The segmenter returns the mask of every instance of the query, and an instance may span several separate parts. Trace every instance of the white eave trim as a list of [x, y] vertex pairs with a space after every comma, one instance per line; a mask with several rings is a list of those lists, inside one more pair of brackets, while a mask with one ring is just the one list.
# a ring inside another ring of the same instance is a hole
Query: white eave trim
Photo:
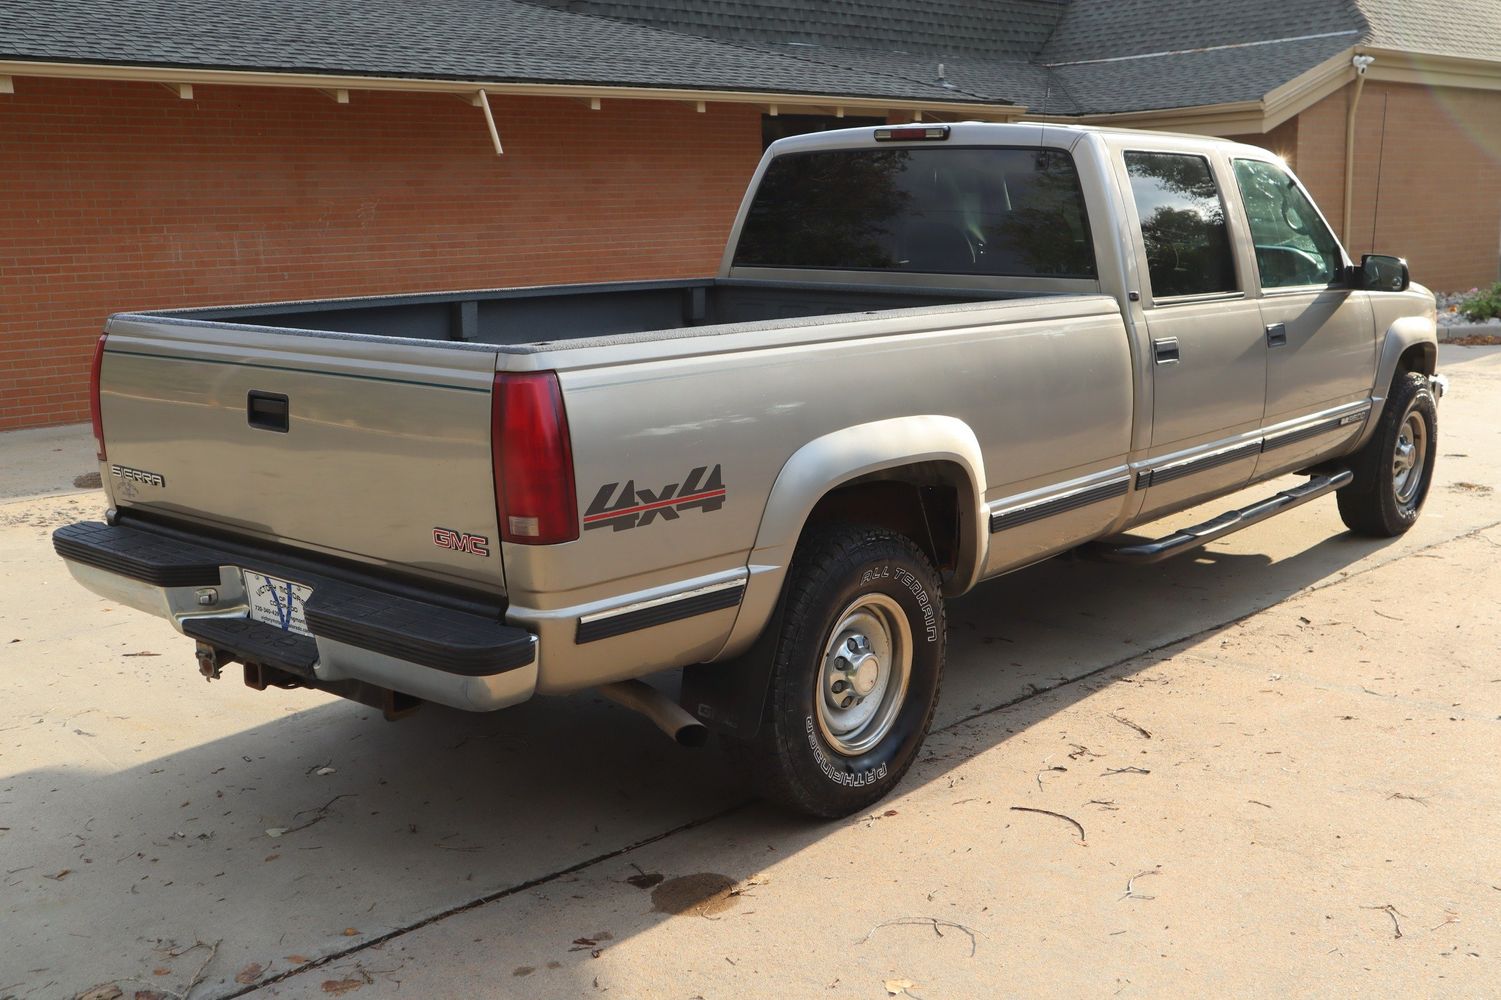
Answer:
[[1374, 56], [1375, 60], [1369, 67], [1367, 75], [1370, 80], [1467, 89], [1501, 90], [1501, 59], [1488, 59], [1382, 48], [1373, 46], [1360, 46], [1358, 54]]

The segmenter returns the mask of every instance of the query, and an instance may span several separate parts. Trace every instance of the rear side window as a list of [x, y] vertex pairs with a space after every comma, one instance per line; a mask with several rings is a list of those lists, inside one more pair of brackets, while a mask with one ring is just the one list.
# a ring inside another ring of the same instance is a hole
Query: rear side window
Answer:
[[1140, 222], [1153, 298], [1221, 293], [1238, 290], [1224, 207], [1207, 159], [1198, 155], [1151, 152], [1126, 152], [1124, 157]]
[[1334, 281], [1343, 265], [1338, 243], [1311, 203], [1287, 172], [1272, 163], [1252, 160], [1234, 160], [1234, 169], [1254, 244], [1261, 286], [1266, 288], [1326, 285]]
[[1094, 279], [1096, 271], [1082, 192], [1072, 158], [1064, 151], [1049, 149], [945, 147], [836, 150], [781, 155], [771, 162], [752, 201], [735, 253], [734, 266], [887, 271]]

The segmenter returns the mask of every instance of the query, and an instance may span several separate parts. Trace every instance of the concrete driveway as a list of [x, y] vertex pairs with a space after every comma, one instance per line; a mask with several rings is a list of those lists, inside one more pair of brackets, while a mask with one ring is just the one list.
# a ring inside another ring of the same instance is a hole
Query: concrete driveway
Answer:
[[[1501, 567], [1501, 349], [1443, 347], [1440, 360], [1454, 387], [1442, 406], [1438, 476], [1421, 523], [1388, 544], [1344, 535], [1332, 501], [1317, 502], [1161, 567], [1132, 568], [1059, 560], [998, 580], [951, 606], [951, 651], [942, 707], [923, 762], [874, 814], [812, 825], [751, 802], [717, 750], [679, 751], [638, 718], [593, 697], [540, 701], [488, 717], [429, 709], [393, 726], [368, 709], [312, 693], [254, 692], [229, 679], [209, 686], [197, 676], [190, 644], [166, 625], [95, 598], [73, 583], [49, 549], [52, 527], [101, 513], [97, 492], [0, 501], [0, 998], [289, 996], [968, 997], [1007, 995], [1476, 995], [1493, 993], [1501, 940], [1501, 654], [1496, 633]], [[0, 469], [25, 468], [33, 495], [92, 470], [86, 432], [49, 437], [42, 458], [35, 434], [0, 441]]]

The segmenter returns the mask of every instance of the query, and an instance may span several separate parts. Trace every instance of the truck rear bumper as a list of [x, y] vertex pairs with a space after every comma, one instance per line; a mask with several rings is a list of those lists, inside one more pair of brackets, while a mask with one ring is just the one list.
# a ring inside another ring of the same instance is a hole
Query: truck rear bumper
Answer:
[[[188, 541], [139, 526], [80, 522], [55, 531], [54, 546], [76, 580], [96, 594], [171, 621], [179, 631], [213, 647], [224, 659], [267, 666], [317, 682], [358, 681], [468, 711], [490, 711], [529, 699], [536, 690], [538, 671], [537, 638], [527, 631], [475, 613], [338, 578], [208, 542]], [[305, 613], [309, 636], [250, 620], [244, 573], [247, 569], [312, 586]]]

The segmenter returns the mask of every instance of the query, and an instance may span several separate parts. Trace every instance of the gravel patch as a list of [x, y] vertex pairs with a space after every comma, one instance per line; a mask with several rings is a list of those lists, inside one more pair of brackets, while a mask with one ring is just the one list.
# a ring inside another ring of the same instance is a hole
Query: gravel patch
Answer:
[[1466, 291], [1436, 294], [1438, 314], [1437, 319], [1441, 340], [1470, 334], [1485, 333], [1501, 334], [1501, 318], [1495, 318], [1479, 323], [1470, 321], [1459, 310], [1460, 304], [1478, 290], [1472, 289]]

